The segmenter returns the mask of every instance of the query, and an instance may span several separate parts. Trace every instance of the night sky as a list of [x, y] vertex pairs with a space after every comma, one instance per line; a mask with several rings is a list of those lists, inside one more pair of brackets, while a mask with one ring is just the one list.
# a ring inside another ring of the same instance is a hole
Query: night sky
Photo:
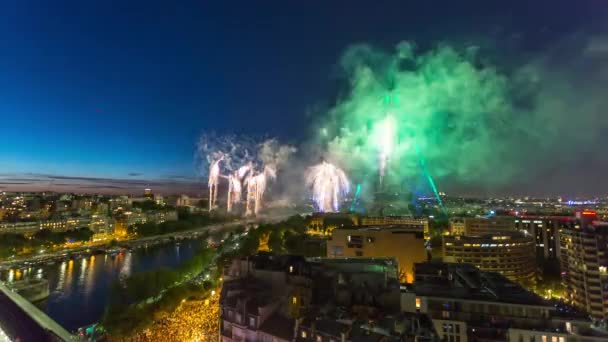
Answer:
[[206, 131], [274, 136], [296, 145], [307, 138], [313, 109], [331, 104], [340, 88], [340, 73], [336, 65], [347, 46], [362, 42], [389, 47], [403, 40], [412, 40], [421, 45], [447, 40], [501, 46], [507, 66], [511, 56], [532, 54], [555, 42], [581, 32], [602, 30], [608, 6], [602, 1], [521, 1], [519, 6], [497, 1], [425, 1], [415, 5], [399, 1], [216, 1], [135, 1], [4, 1], [0, 8], [0, 110], [2, 119], [0, 145], [0, 168], [5, 188], [74, 184], [103, 181], [103, 188], [115, 186], [117, 190], [142, 187], [146, 184], [197, 181], [193, 155], [198, 135]]

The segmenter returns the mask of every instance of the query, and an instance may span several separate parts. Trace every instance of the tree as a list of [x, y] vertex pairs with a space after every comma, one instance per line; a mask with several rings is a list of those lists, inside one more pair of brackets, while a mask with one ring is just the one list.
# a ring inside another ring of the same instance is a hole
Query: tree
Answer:
[[268, 241], [268, 246], [272, 252], [279, 253], [284, 253], [285, 250], [283, 246], [284, 242], [283, 237], [283, 230], [277, 229], [271, 231], [270, 234]]

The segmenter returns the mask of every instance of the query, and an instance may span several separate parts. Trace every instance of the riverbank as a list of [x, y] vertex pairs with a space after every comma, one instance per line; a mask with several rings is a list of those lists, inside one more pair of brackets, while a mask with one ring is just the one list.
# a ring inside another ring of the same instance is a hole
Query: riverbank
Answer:
[[205, 233], [211, 233], [223, 230], [235, 229], [244, 225], [250, 224], [256, 221], [244, 219], [226, 223], [219, 223], [188, 230], [147, 237], [136, 237], [129, 239], [119, 240], [114, 243], [108, 240], [106, 243], [72, 248], [51, 252], [24, 256], [0, 262], [0, 271], [4, 270], [33, 267], [59, 262], [76, 258], [88, 257], [92, 255], [103, 254], [116, 254], [122, 249], [135, 249], [169, 242], [177, 239], [196, 238]]

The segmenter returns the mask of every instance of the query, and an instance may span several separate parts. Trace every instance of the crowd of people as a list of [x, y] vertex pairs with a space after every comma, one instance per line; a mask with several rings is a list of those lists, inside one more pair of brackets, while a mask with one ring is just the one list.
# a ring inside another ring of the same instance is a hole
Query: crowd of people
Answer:
[[182, 302], [176, 310], [165, 317], [156, 321], [148, 328], [140, 333], [134, 336], [129, 340], [136, 341], [198, 341], [202, 342], [211, 341], [217, 341], [219, 332], [218, 328], [219, 306], [219, 294], [215, 294], [204, 300], [194, 300]]

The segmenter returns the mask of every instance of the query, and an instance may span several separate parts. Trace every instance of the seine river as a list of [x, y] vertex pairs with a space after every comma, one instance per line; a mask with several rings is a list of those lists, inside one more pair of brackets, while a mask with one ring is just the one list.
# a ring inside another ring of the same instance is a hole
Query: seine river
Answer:
[[58, 262], [52, 265], [39, 266], [26, 269], [4, 271], [0, 274], [0, 278], [5, 281], [13, 281], [29, 277], [43, 277], [49, 280], [50, 296], [46, 300], [35, 304], [70, 332], [78, 328], [99, 321], [103, 314], [110, 285], [121, 277], [125, 277], [135, 272], [147, 271], [165, 267], [173, 267], [190, 258], [198, 251], [204, 247], [204, 240], [191, 239], [160, 245], [152, 246], [131, 251], [125, 250], [115, 255], [101, 254]]

